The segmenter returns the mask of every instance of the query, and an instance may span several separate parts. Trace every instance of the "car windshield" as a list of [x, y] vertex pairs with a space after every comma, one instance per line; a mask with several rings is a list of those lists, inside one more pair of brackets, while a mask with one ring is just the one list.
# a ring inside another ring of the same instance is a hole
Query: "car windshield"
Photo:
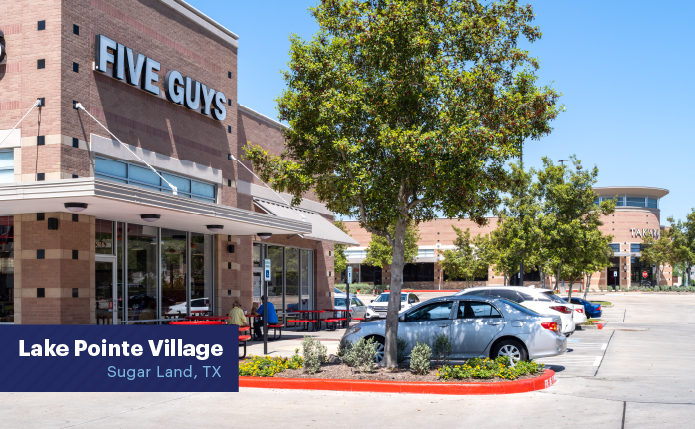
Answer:
[[547, 292], [543, 293], [544, 296], [548, 298], [552, 301], [558, 303], [562, 303], [566, 304], [567, 302], [561, 298], [557, 296], [552, 292], [548, 291], [550, 292]]
[[343, 307], [347, 306], [346, 305], [346, 301], [345, 298], [334, 298], [334, 308]]
[[[390, 294], [386, 293], [383, 293], [385, 294], [381, 294], [376, 300], [374, 300], [375, 303], [379, 303], [388, 302]], [[401, 302], [405, 302], [407, 298], [407, 294], [402, 294], [401, 297]]]
[[535, 316], [540, 316], [540, 313], [538, 313], [522, 305], [504, 298], [500, 298], [500, 301], [503, 302], [513, 308], [524, 313]]

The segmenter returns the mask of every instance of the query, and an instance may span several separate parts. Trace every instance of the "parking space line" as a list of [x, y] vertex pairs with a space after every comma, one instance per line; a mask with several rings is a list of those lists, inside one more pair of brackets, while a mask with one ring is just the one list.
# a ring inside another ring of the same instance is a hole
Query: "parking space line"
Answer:
[[608, 344], [606, 343], [604, 343], [601, 348], [601, 350], [606, 350]]
[[595, 358], [597, 359], [594, 362], [593, 366], [600, 366], [602, 359], [602, 357], [600, 356]]

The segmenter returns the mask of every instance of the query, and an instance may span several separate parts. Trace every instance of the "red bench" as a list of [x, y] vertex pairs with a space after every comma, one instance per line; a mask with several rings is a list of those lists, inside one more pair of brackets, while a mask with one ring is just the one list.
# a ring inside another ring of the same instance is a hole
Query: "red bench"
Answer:
[[[281, 338], [282, 333], [282, 329], [283, 329], [285, 325], [280, 323], [276, 324], [270, 324], [267, 326], [270, 330], [271, 327], [274, 331], [273, 336], [274, 337], [269, 340], [277, 340]], [[279, 336], [278, 333], [278, 329], [279, 331]]]
[[[338, 323], [346, 321], [346, 319], [344, 318], [329, 318], [324, 320], [326, 323], [326, 329], [329, 330], [335, 330], [337, 329], [337, 325]], [[333, 324], [329, 327], [329, 323]]]
[[244, 351], [242, 356], [238, 356], [241, 358], [245, 358], [246, 357], [247, 349], [247, 341], [251, 339], [251, 335], [239, 335], [239, 344], [240, 348], [243, 342]]

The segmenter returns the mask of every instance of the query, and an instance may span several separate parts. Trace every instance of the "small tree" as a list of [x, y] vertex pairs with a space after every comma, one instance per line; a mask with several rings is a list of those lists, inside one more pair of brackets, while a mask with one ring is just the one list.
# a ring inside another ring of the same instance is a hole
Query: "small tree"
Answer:
[[648, 265], [653, 265], [656, 269], [657, 286], [659, 286], [662, 273], [666, 264], [674, 260], [673, 251], [673, 244], [670, 238], [662, 235], [657, 239], [650, 235], [646, 235], [643, 239], [643, 247], [641, 251], [641, 260]]
[[670, 229], [666, 231], [667, 236], [672, 240], [672, 256], [674, 264], [680, 263], [684, 266], [686, 279], [685, 286], [690, 286], [690, 275], [693, 265], [695, 265], [695, 209], [691, 209], [691, 213], [688, 214], [684, 223], [680, 220], [676, 221], [672, 216], [667, 219], [671, 225]]
[[521, 145], [526, 139], [539, 139], [551, 131], [550, 123], [563, 108], [557, 104], [559, 94], [551, 88], [536, 86], [539, 62], [519, 46], [520, 38], [532, 43], [542, 36], [538, 28], [531, 25], [534, 15], [530, 5], [521, 5], [515, 0], [325, 0], [310, 10], [320, 29], [310, 42], [291, 36], [289, 69], [283, 74], [288, 87], [278, 98], [279, 119], [290, 124], [285, 133], [286, 146], [281, 156], [272, 155], [258, 145], [248, 144], [246, 154], [262, 178], [277, 190], [290, 193], [296, 206], [305, 192], [312, 191], [335, 213], [356, 218], [368, 232], [385, 238], [393, 246], [391, 293], [385, 325], [385, 366], [396, 367], [397, 334], [407, 223], [432, 220], [441, 215], [454, 219], [467, 216], [479, 224], [486, 223], [485, 215], [497, 207], [508, 182], [505, 163], [518, 156]]
[[470, 236], [470, 232], [469, 227], [464, 231], [452, 225], [457, 237], [453, 242], [455, 249], [448, 249], [441, 252], [444, 258], [439, 264], [443, 270], [449, 277], [465, 279], [469, 288], [475, 277], [483, 277], [487, 272], [489, 264], [488, 260], [482, 258], [483, 252], [479, 253]]
[[573, 154], [571, 158], [573, 169], [563, 165], [557, 166], [547, 158], [543, 158], [544, 168], [538, 171], [537, 191], [542, 198], [541, 212], [539, 216], [539, 227], [541, 231], [543, 243], [543, 258], [557, 274], [555, 289], [561, 277], [570, 279], [570, 298], [573, 283], [593, 267], [603, 264], [605, 256], [600, 248], [604, 242], [607, 248], [611, 240], [600, 232], [600, 228], [603, 224], [601, 217], [615, 212], [615, 201], [603, 201], [598, 205], [594, 205], [595, 195], [593, 187], [597, 180], [598, 171], [597, 166], [590, 170], [583, 169], [581, 162]]
[[[334, 272], [339, 274], [345, 271], [347, 267], [347, 258], [345, 252], [347, 246], [343, 244], [334, 244]], [[334, 223], [336, 227], [337, 227], [344, 232], [350, 236], [348, 230], [343, 221], [337, 219]]]
[[[387, 238], [376, 234], [372, 234], [370, 243], [366, 249], [366, 257], [363, 262], [364, 264], [383, 268], [392, 265], [393, 259], [393, 247]], [[407, 225], [405, 239], [404, 263], [414, 263], [418, 255], [418, 242], [420, 238], [418, 227], [412, 222]], [[389, 228], [390, 233], [395, 233], [395, 225]]]

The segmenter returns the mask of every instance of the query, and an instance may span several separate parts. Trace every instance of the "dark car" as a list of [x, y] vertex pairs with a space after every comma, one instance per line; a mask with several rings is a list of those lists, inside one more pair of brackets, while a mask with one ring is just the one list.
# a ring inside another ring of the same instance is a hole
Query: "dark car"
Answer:
[[584, 307], [587, 319], [592, 318], [601, 318], [602, 314], [601, 304], [595, 304], [583, 299], [579, 298], [571, 298], [571, 303], [585, 306]]

